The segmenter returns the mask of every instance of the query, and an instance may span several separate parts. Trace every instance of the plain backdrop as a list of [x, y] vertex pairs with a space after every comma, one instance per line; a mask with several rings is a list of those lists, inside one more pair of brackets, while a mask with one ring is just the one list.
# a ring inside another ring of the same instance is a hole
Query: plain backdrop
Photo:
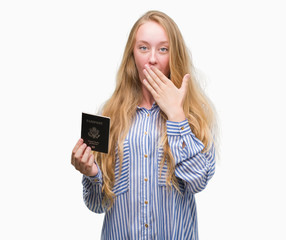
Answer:
[[285, 226], [286, 209], [285, 176], [285, 99], [285, 65], [286, 47], [285, 27], [286, 17], [282, 1], [247, 0], [157, 1], [83, 1], [76, 0], [22, 1], [5, 0], [0, 2], [0, 100], [1, 107], [0, 142], [0, 174], [1, 194], [0, 201], [1, 239], [99, 239], [104, 215], [94, 214], [85, 207], [82, 196], [81, 174], [74, 170], [70, 163], [71, 150], [80, 136], [81, 112], [95, 113], [114, 90], [116, 74], [131, 27], [138, 18], [148, 10], [161, 10], [173, 18], [179, 27], [190, 50], [199, 77], [207, 93], [216, 106], [220, 124], [220, 156], [215, 175], [205, 190], [196, 195], [200, 240], [286, 239]]

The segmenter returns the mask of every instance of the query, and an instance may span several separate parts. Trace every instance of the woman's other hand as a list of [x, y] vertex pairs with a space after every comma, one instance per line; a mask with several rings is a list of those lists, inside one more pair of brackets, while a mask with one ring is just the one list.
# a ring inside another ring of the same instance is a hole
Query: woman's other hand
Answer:
[[98, 171], [97, 164], [96, 166], [94, 155], [92, 152], [90, 147], [88, 147], [84, 142], [83, 144], [83, 139], [79, 139], [72, 151], [71, 159], [71, 163], [75, 168], [77, 170], [83, 174], [87, 176], [93, 176], [97, 175]]
[[146, 77], [143, 82], [152, 95], [154, 99], [161, 109], [167, 116], [168, 120], [177, 122], [185, 120], [185, 115], [183, 110], [183, 106], [184, 100], [187, 92], [188, 82], [191, 75], [187, 74], [183, 78], [181, 87], [177, 88], [170, 79], [167, 78], [160, 70], [153, 66], [145, 65], [146, 69], [143, 71]]

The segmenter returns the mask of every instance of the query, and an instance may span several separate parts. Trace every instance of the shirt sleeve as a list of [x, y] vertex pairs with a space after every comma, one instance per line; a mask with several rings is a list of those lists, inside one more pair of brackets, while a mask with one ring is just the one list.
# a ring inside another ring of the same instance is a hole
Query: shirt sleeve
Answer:
[[83, 198], [86, 205], [90, 210], [96, 213], [101, 213], [105, 212], [105, 208], [103, 207], [102, 200], [103, 199], [102, 186], [103, 179], [102, 178], [102, 173], [97, 163], [95, 162], [98, 168], [98, 172], [96, 176], [89, 176], [83, 175], [82, 181], [83, 187]]
[[215, 170], [215, 155], [214, 146], [207, 152], [201, 152], [204, 148], [204, 144], [195, 136], [190, 127], [187, 119], [181, 122], [177, 122], [167, 121], [167, 133], [169, 145], [175, 161], [175, 175], [184, 181], [187, 187], [192, 193], [196, 193], [202, 191], [206, 186], [208, 182], [214, 174]]

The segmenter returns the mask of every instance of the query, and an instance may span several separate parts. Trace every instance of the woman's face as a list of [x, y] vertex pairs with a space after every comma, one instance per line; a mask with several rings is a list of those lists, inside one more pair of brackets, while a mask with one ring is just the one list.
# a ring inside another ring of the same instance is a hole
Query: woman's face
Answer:
[[146, 64], [150, 66], [152, 65], [158, 68], [164, 75], [168, 77], [170, 72], [169, 61], [169, 43], [167, 35], [163, 27], [157, 23], [152, 21], [148, 21], [140, 26], [136, 34], [135, 45], [133, 51], [135, 61], [141, 82], [142, 82], [145, 77], [143, 70]]

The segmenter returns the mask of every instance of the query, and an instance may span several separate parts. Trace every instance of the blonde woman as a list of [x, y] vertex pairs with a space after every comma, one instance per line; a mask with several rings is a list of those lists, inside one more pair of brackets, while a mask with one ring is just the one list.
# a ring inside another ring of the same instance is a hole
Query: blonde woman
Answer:
[[118, 72], [116, 89], [111, 97], [105, 104], [101, 114], [111, 118], [109, 154], [91, 152], [90, 148], [80, 139], [75, 146], [72, 152], [71, 161], [75, 168], [83, 174], [83, 195], [86, 206], [92, 211], [98, 213], [106, 212], [102, 230], [102, 239], [198, 239], [197, 215], [194, 194], [203, 190], [214, 173], [215, 167], [214, 129], [215, 123], [213, 108], [194, 78], [193, 68], [189, 54], [179, 29], [172, 19], [164, 13], [157, 11], [149, 11], [138, 19], [131, 30], [125, 49], [123, 58]]

